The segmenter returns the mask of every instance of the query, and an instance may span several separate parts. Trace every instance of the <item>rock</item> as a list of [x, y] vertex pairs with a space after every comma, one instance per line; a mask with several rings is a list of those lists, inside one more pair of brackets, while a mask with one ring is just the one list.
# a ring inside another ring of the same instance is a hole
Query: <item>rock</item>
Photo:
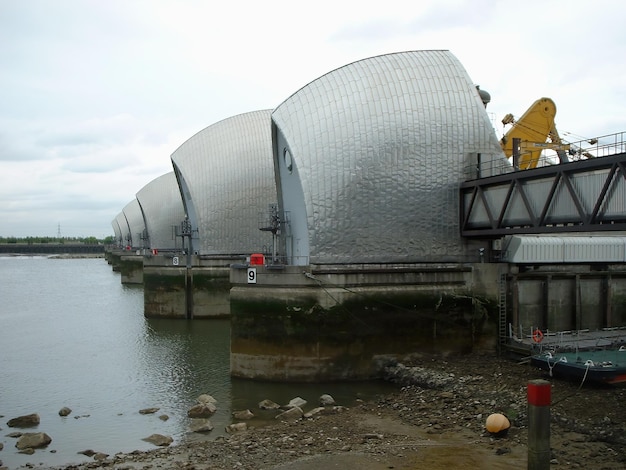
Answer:
[[35, 453], [35, 449], [29, 447], [18, 451], [19, 454], [32, 455]]
[[276, 419], [292, 421], [299, 419], [303, 417], [303, 412], [301, 408], [297, 406], [293, 406], [295, 407], [289, 409], [282, 413], [278, 414], [275, 418]]
[[106, 458], [110, 455], [105, 453], [99, 452], [98, 452], [92, 457], [97, 461], [102, 461], [106, 459]]
[[192, 432], [200, 433], [212, 431], [214, 428], [212, 424], [209, 419], [192, 419], [190, 426], [191, 433]]
[[159, 417], [160, 420], [165, 421], [169, 420], [169, 416], [165, 414], [161, 415]]
[[43, 432], [39, 432], [37, 433], [24, 433], [18, 440], [15, 445], [18, 449], [22, 450], [28, 448], [40, 448], [45, 447], [50, 444], [52, 440], [50, 436]]
[[317, 407], [303, 414], [303, 417], [309, 419], [307, 418], [311, 418], [314, 416], [319, 414], [323, 414], [325, 410], [325, 407], [321, 406], [319, 407]]
[[59, 410], [58, 414], [63, 417], [68, 416], [73, 411], [69, 408], [67, 407], [63, 407]]
[[197, 399], [198, 403], [206, 403], [217, 404], [217, 400], [215, 398], [208, 394], [201, 394]]
[[97, 453], [93, 450], [91, 449], [87, 449], [82, 451], [76, 452], [79, 454], [86, 455], [84, 456], [91, 457]]
[[161, 408], [155, 407], [150, 407], [152, 408], [147, 408], [139, 410], [139, 413], [142, 414], [152, 414], [157, 412]]
[[246, 420], [254, 418], [254, 414], [248, 409], [245, 410], [232, 412], [232, 414], [235, 419], [244, 420]]
[[324, 394], [320, 396], [319, 401], [319, 405], [322, 406], [331, 406], [336, 404], [335, 400], [334, 399], [331, 395], [327, 394]]
[[22, 436], [24, 434], [20, 432], [13, 432], [8, 434], [7, 433], [7, 437], [14, 438], [18, 438]]
[[286, 406], [287, 409], [297, 407], [301, 408], [307, 404], [307, 401], [301, 398], [301, 397], [297, 397], [290, 400], [290, 401]]
[[173, 441], [174, 440], [170, 437], [159, 434], [153, 434], [141, 440], [151, 443], [157, 446], [164, 447], [169, 446]]
[[18, 428], [32, 427], [36, 426], [40, 424], [40, 416], [36, 413], [32, 413], [34, 414], [25, 415], [14, 418], [8, 421], [7, 424], [10, 427], [20, 427]]
[[454, 377], [447, 374], [430, 369], [431, 370], [420, 367], [407, 367], [402, 364], [396, 364], [394, 365], [389, 365], [383, 368], [383, 379], [395, 383], [402, 385], [417, 385], [423, 388], [430, 389], [441, 389], [450, 385], [455, 381]]
[[259, 408], [263, 410], [272, 410], [279, 409], [280, 405], [268, 399], [265, 399], [258, 404]]
[[207, 418], [211, 416], [216, 412], [216, 408], [214, 404], [209, 402], [205, 402], [207, 403], [202, 403], [195, 405], [190, 409], [188, 411], [187, 415], [191, 418]]
[[238, 432], [247, 430], [247, 423], [234, 423], [225, 427], [226, 432], [230, 434], [235, 433], [233, 432]]
[[0, 442], [0, 451], [2, 451], [3, 450], [4, 444]]

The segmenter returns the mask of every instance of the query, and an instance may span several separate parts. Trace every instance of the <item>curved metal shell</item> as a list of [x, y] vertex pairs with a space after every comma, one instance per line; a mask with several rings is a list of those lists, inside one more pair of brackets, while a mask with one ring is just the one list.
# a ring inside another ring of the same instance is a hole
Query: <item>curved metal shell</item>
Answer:
[[143, 213], [150, 249], [173, 249], [182, 244], [177, 240], [174, 235], [174, 228], [179, 226], [184, 219], [185, 215], [180, 192], [174, 172], [170, 172], [155, 179], [142, 188], [136, 195], [137, 200]]
[[119, 221], [119, 216], [123, 216], [120, 212], [116, 218], [112, 220], [111, 224], [114, 232], [115, 239], [115, 243], [121, 246], [123, 242], [124, 236], [122, 233], [122, 230]]
[[250, 254], [272, 244], [271, 235], [259, 230], [259, 217], [268, 211], [269, 204], [276, 204], [276, 189], [273, 166], [271, 136], [271, 110], [263, 110], [238, 115], [213, 124], [192, 137], [180, 146], [171, 157], [182, 194], [184, 207], [193, 229], [197, 229], [192, 249], [200, 254], [217, 255]]
[[289, 229], [284, 232], [284, 249], [293, 264], [317, 263], [458, 261], [467, 255], [459, 233], [459, 182], [468, 178], [468, 167], [476, 162], [478, 153], [485, 159], [494, 158], [503, 166], [507, 164], [477, 89], [458, 60], [448, 51], [411, 51], [373, 57], [350, 64], [326, 74], [296, 92], [273, 111], [272, 120], [276, 129], [275, 154], [280, 209], [289, 215]]
[[128, 244], [133, 248], [143, 248], [143, 244], [142, 237], [144, 236], [145, 226], [142, 211], [136, 198], [135, 198], [125, 206], [122, 212], [126, 220], [129, 229], [128, 233], [129, 239], [127, 239]]

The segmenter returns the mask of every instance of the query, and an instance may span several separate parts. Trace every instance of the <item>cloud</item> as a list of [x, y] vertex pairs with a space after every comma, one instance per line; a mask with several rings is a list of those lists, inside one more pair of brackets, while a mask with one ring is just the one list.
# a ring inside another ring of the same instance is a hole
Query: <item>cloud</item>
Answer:
[[626, 125], [622, 79], [626, 74], [626, 65], [620, 60], [626, 49], [626, 34], [619, 23], [626, 8], [620, 1], [605, 1], [600, 9], [580, 0], [561, 2], [531, 0], [520, 2], [446, 0], [411, 2], [401, 0], [345, 2], [321, 0], [296, 9], [292, 1], [215, 3], [198, 0], [112, 0], [104, 2], [80, 0], [3, 0], [0, 4], [0, 160], [0, 236], [54, 234], [59, 222], [69, 236], [112, 235], [111, 221], [145, 184], [171, 170], [170, 155], [184, 142], [205, 127], [237, 114], [275, 107], [300, 88], [331, 70], [364, 58], [397, 51], [424, 49], [450, 49], [466, 68], [471, 78], [493, 96], [488, 109], [498, 130], [500, 117], [509, 112], [519, 116], [538, 98], [548, 95], [557, 103], [557, 125], [564, 135], [588, 136], [621, 131]]

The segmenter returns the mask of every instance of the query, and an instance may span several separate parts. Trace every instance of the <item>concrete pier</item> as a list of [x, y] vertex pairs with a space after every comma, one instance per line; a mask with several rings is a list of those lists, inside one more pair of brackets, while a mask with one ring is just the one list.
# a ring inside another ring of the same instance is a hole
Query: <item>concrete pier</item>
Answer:
[[126, 252], [120, 256], [119, 265], [119, 270], [121, 274], [121, 280], [122, 284], [143, 284], [143, 264], [144, 256], [138, 252], [134, 253], [130, 252]]
[[187, 262], [187, 255], [171, 253], [143, 257], [144, 313], [146, 317], [180, 318], [187, 319], [221, 318], [230, 316], [229, 279], [230, 264], [235, 260], [231, 258], [224, 258], [204, 259], [195, 255], [191, 257], [190, 263]]
[[626, 326], [626, 267], [622, 265], [584, 265], [565, 265], [511, 266], [507, 278], [507, 289], [508, 321], [519, 346], [523, 343], [532, 347], [531, 333], [536, 329], [540, 329], [544, 334], [544, 341], [547, 345], [549, 332], [595, 331]]
[[[380, 356], [400, 356], [421, 351], [466, 351], [482, 348], [495, 350], [498, 265], [398, 265], [348, 266], [240, 266], [231, 269], [231, 372], [233, 376], [255, 379], [302, 382], [374, 378], [379, 372], [377, 360]], [[255, 270], [255, 283], [250, 283], [249, 269]]]

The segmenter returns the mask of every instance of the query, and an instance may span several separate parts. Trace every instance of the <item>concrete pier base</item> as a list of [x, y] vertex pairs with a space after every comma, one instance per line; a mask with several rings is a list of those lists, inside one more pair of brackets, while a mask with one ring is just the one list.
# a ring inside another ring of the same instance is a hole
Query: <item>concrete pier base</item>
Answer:
[[186, 255], [169, 254], [144, 257], [143, 268], [144, 300], [144, 316], [149, 317], [178, 318], [186, 319], [223, 318], [230, 316], [229, 281], [229, 265], [231, 260], [203, 260], [194, 255], [188, 268]]
[[255, 285], [248, 284], [247, 267], [231, 268], [231, 375], [244, 378], [298, 382], [369, 379], [379, 375], [377, 360], [379, 356], [399, 356], [420, 351], [468, 351], [478, 348], [495, 349], [496, 337], [494, 313], [497, 309], [497, 267], [492, 267], [494, 283], [485, 283], [486, 277], [481, 278], [481, 292], [477, 292], [474, 277], [488, 267], [484, 264], [481, 270], [468, 265], [430, 266], [386, 265], [382, 266], [301, 267], [291, 266], [282, 268], [255, 266]]
[[121, 274], [121, 280], [122, 284], [143, 284], [143, 255], [139, 254], [123, 254], [120, 258], [119, 270]]

